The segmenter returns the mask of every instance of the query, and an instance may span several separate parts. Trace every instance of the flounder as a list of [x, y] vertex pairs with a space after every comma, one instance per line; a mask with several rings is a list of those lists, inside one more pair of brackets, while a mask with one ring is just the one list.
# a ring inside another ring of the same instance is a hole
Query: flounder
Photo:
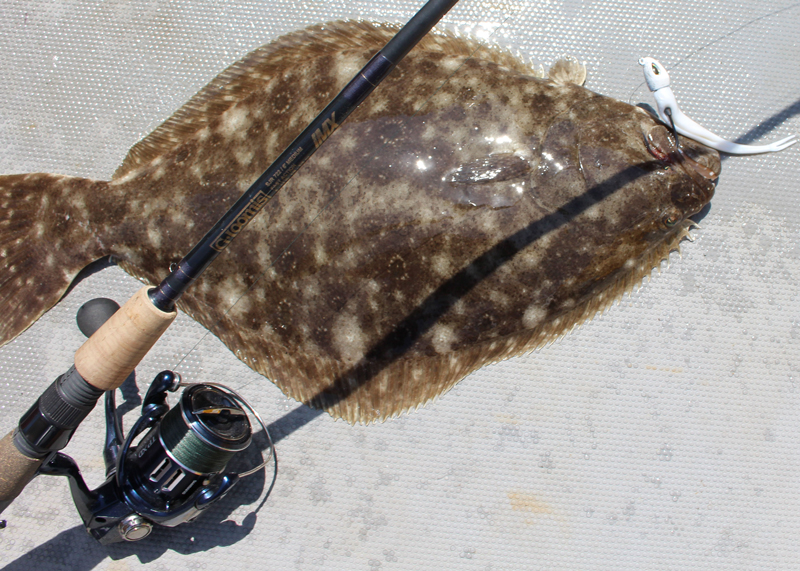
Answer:
[[[179, 307], [214, 333], [248, 365], [274, 382], [288, 395], [354, 423], [383, 419], [431, 400], [482, 365], [533, 350], [589, 318], [640, 283], [686, 236], [693, 216], [711, 199], [720, 164], [717, 152], [687, 140], [677, 149], [666, 126], [643, 110], [583, 89], [583, 68], [572, 61], [557, 62], [546, 79], [508, 53], [445, 33], [429, 35], [315, 154], [182, 299]], [[257, 50], [226, 70], [132, 150], [109, 182], [44, 173], [0, 176], [0, 343], [9, 342], [58, 301], [83, 266], [111, 254], [127, 272], [149, 283], [157, 283], [368, 59], [396, 32], [396, 26], [340, 21], [295, 32]]]

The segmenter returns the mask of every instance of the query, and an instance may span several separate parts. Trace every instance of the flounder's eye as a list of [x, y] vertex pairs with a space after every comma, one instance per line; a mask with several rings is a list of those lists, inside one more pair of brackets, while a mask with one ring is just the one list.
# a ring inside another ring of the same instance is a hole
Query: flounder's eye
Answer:
[[662, 220], [665, 226], [669, 228], [673, 227], [677, 224], [681, 217], [679, 212], [673, 210], [666, 213]]
[[660, 71], [658, 67], [655, 63], [651, 63], [651, 66], [654, 74], [656, 75], [660, 75]]

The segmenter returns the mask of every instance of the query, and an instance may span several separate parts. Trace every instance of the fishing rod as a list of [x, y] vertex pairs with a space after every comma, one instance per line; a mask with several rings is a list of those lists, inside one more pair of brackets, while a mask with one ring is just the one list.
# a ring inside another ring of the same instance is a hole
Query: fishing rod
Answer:
[[[249, 423], [237, 395], [205, 385], [194, 385], [185, 391], [178, 406], [169, 411], [165, 392], [183, 385], [174, 373], [168, 371], [157, 376], [144, 400], [143, 415], [108, 467], [109, 478], [100, 493], [89, 492], [71, 458], [60, 453], [102, 394], [118, 388], [176, 318], [175, 303], [313, 153], [318, 149], [421, 39], [459, 0], [429, 0], [395, 36], [376, 54], [202, 238], [157, 287], [143, 287], [117, 311], [112, 313], [75, 353], [74, 365], [45, 390], [34, 405], [20, 418], [18, 427], [0, 440], [0, 513], [11, 503], [38, 472], [69, 476], [73, 492], [88, 530], [103, 543], [140, 539], [148, 534], [153, 521], [171, 526], [193, 519], [230, 489], [236, 480], [227, 474], [208, 487], [208, 475], [221, 475], [231, 454], [249, 442]], [[170, 473], [168, 455], [174, 459], [179, 448], [195, 447], [194, 459], [214, 452], [223, 459], [218, 464], [189, 467], [190, 479]], [[131, 437], [150, 428], [134, 452], [129, 454]], [[159, 488], [147, 483], [148, 476], [167, 483]], [[141, 478], [131, 471], [156, 468]], [[92, 507], [105, 510], [102, 515], [85, 512]], [[234, 445], [228, 440], [232, 429], [238, 434]], [[158, 499], [165, 508], [158, 510], [150, 504]], [[176, 446], [167, 453], [156, 441], [170, 449], [170, 442]], [[162, 438], [156, 431], [163, 420]], [[177, 511], [170, 510], [177, 503], [181, 505]], [[128, 455], [137, 457], [129, 463]], [[213, 443], [226, 441], [215, 448]]]

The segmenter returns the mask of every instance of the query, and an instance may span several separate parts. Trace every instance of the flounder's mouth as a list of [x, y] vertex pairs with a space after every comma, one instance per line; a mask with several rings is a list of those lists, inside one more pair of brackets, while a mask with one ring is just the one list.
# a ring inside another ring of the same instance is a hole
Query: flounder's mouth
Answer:
[[714, 181], [718, 178], [721, 164], [718, 153], [709, 147], [686, 138], [681, 139], [682, 145], [678, 146], [673, 136], [665, 126], [657, 125], [647, 131], [645, 141], [647, 148], [651, 155], [667, 165], [675, 165], [682, 169], [694, 182], [699, 191], [699, 198], [704, 202], [708, 202], [713, 195], [715, 186]]

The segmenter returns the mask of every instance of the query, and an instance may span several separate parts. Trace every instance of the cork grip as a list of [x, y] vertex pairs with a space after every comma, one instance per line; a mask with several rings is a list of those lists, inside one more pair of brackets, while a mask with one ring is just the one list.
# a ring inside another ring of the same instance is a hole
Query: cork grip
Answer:
[[177, 312], [165, 313], [157, 309], [148, 298], [147, 293], [148, 287], [143, 287], [129, 300], [84, 343], [75, 354], [75, 366], [78, 372], [88, 383], [101, 390], [109, 390], [116, 389], [134, 369], [176, 317]]
[[0, 440], [0, 465], [2, 469], [0, 473], [0, 502], [7, 504], [17, 497], [22, 490], [35, 475], [42, 462], [42, 459], [31, 459], [19, 452], [13, 442], [13, 430]]

